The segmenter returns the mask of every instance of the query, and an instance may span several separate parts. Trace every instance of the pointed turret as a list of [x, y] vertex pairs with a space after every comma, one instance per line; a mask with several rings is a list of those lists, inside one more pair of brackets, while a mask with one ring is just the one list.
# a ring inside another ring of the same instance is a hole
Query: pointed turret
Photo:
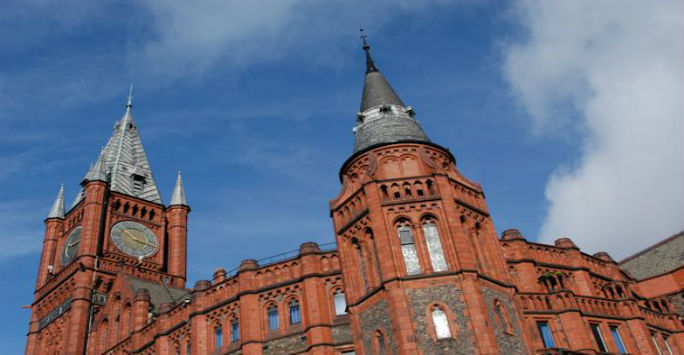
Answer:
[[47, 218], [58, 218], [63, 219], [65, 215], [64, 200], [64, 185], [62, 184], [60, 188], [57, 196], [51, 208]]
[[[155, 203], [162, 203], [161, 198], [142, 144], [141, 139], [132, 115], [132, 85], [126, 101], [124, 116], [115, 125], [113, 134], [104, 148], [95, 165], [91, 168], [86, 177], [87, 180], [95, 180], [106, 181], [110, 183], [110, 190], [137, 197]], [[74, 206], [84, 197], [80, 194], [74, 202]]]
[[108, 178], [105, 166], [104, 148], [103, 148], [95, 164], [91, 168], [85, 178], [85, 179], [89, 181], [93, 181], [97, 180], [107, 182]]
[[429, 142], [429, 139], [414, 117], [414, 112], [411, 107], [404, 104], [377, 67], [370, 53], [370, 47], [362, 28], [361, 37], [366, 58], [366, 71], [360, 111], [357, 117], [358, 124], [354, 129], [356, 137], [354, 153], [379, 144], [392, 143], [406, 141], [412, 141]]
[[172, 194], [171, 201], [170, 205], [179, 205], [188, 206], [185, 193], [184, 188], [182, 183], [181, 172], [179, 171], [174, 189]]

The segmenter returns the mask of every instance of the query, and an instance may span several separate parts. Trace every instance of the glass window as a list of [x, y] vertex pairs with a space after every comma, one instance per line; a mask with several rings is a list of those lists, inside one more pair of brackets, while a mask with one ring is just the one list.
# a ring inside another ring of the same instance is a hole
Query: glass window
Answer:
[[278, 311], [277, 306], [273, 305], [271, 305], [268, 310], [268, 320], [269, 330], [277, 330], [279, 327]]
[[237, 318], [234, 318], [231, 322], [231, 340], [232, 342], [236, 342], [238, 341], [240, 337], [239, 328], [239, 322]]
[[335, 293], [333, 299], [334, 301], [335, 315], [345, 315], [346, 313], [346, 301], [344, 292], [340, 289], [338, 289]]
[[599, 324], [593, 323], [594, 324], [590, 324], [591, 329], [594, 337], [599, 349], [599, 351], [604, 352], [606, 352], [606, 346], [599, 327]]
[[659, 355], [663, 355], [663, 354], [657, 340], [656, 334], [655, 332], [651, 332], [651, 339], [657, 351], [657, 354]]
[[439, 233], [437, 227], [432, 220], [426, 222], [423, 226], [423, 231], [426, 240], [428, 251], [430, 255], [431, 263], [434, 271], [437, 272], [442, 271], [446, 271], [448, 267], [445, 259], [440, 239]]
[[382, 333], [378, 331], [376, 334], [376, 339], [378, 343], [378, 353], [381, 355], [385, 355], [386, 353], [386, 349], [384, 337]]
[[186, 339], [187, 344], [186, 349], [186, 355], [192, 355], [191, 340], [189, 336], [187, 340]]
[[552, 333], [548, 324], [548, 322], [544, 321], [540, 322], [537, 322], [538, 328], [545, 348], [554, 348], [556, 347], [554, 339]]
[[404, 260], [407, 271], [407, 274], [412, 275], [419, 274], [421, 273], [421, 269], [418, 256], [415, 245], [412, 229], [408, 225], [403, 225], [398, 228], [398, 233], [401, 245]]
[[367, 273], [366, 263], [361, 245], [357, 242], [355, 241], [353, 245], [356, 251], [360, 269], [363, 289], [365, 292], [368, 288]]
[[222, 330], [221, 326], [219, 326], [215, 328], [214, 336], [215, 334], [215, 348], [219, 348], [222, 346], [222, 342], [223, 338]]
[[619, 333], [618, 328], [617, 326], [611, 326], [610, 329], [611, 334], [614, 340], [617, 347], [618, 353], [622, 353], [623, 354], [627, 353], [623, 342]]
[[301, 323], [300, 312], [300, 307], [298, 301], [293, 299], [289, 304], [289, 308], [290, 322], [292, 325]]
[[451, 337], [451, 334], [447, 317], [446, 313], [441, 309], [439, 307], [435, 307], [431, 313], [433, 323], [435, 328], [436, 334], [438, 339], [449, 338]]

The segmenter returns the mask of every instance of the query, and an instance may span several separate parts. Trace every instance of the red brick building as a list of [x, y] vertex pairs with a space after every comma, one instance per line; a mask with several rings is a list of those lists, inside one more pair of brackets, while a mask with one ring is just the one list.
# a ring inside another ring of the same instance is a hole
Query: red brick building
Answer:
[[460, 174], [451, 151], [429, 140], [410, 107], [404, 104], [377, 68], [364, 41], [367, 64], [361, 107], [357, 116], [354, 151], [340, 169], [341, 193], [329, 202], [337, 248], [324, 249], [313, 243], [302, 243], [297, 254], [266, 263], [245, 259], [234, 271], [216, 270], [210, 280], [200, 280], [191, 288], [186, 288], [187, 204], [180, 174], [169, 205], [163, 205], [134, 122], [130, 98], [111, 138], [81, 184], [83, 188], [67, 212], [62, 189], [48, 216], [25, 353], [30, 355], [133, 354], [514, 354], [581, 353], [680, 354], [684, 353], [684, 234], [680, 233], [618, 264], [605, 252], [587, 256], [568, 238], [558, 239], [553, 246], [529, 242], [516, 230], [510, 229], [497, 236], [481, 185]]

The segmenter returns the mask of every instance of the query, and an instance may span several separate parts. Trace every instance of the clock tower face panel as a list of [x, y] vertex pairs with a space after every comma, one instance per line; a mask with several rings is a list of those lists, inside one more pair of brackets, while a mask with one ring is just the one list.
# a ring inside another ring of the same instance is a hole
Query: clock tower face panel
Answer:
[[117, 248], [129, 256], [138, 257], [148, 257], [156, 253], [159, 248], [159, 243], [156, 236], [150, 229], [139, 223], [131, 221], [123, 221], [113, 225], [111, 232], [111, 240]]
[[65, 242], [61, 256], [61, 265], [64, 266], [72, 262], [78, 254], [78, 250], [81, 239], [82, 231], [82, 227], [78, 226], [71, 231]]

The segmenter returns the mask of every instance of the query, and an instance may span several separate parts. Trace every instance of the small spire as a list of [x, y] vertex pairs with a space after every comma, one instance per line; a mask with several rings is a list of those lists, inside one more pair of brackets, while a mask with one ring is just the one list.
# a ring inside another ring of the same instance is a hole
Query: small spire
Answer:
[[366, 73], [375, 72], [379, 71], [377, 67], [375, 65], [370, 53], [370, 46], [367, 41], [367, 36], [366, 36], [363, 28], [360, 28], [360, 38], [362, 42], [363, 46], [364, 47], [362, 47], [365, 53], [366, 57], [367, 70]]
[[65, 214], [64, 203], [64, 186], [65, 185], [61, 184], [57, 197], [52, 206], [47, 218], [58, 218], [63, 219]]
[[133, 84], [130, 84], [129, 93], [128, 95], [126, 107], [128, 108], [132, 107], [132, 98]]
[[91, 181], [99, 180], [100, 181], [108, 181], [107, 174], [105, 167], [105, 161], [104, 153], [105, 151], [103, 147], [95, 164], [91, 168], [86, 176], [86, 180]]
[[181, 176], [181, 171], [178, 171], [177, 179], [172, 195], [170, 206], [175, 205], [179, 205], [188, 206], [187, 202]]

